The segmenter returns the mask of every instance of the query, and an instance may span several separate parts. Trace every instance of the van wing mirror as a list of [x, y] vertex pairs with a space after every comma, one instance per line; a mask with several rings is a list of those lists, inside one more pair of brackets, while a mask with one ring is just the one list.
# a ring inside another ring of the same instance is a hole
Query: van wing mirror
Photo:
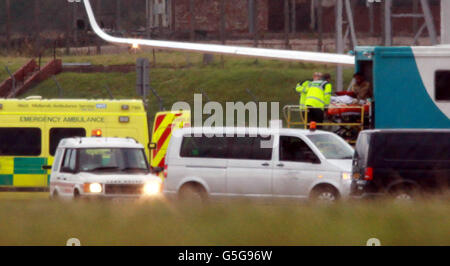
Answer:
[[312, 152], [310, 151], [306, 153], [306, 157], [309, 162], [313, 164], [319, 164], [321, 163], [320, 159]]
[[321, 164], [321, 163], [320, 159], [314, 156], [314, 158], [311, 158], [311, 163], [314, 164]]
[[164, 168], [162, 167], [152, 167], [152, 172], [157, 173], [157, 174], [164, 171]]
[[75, 173], [75, 170], [72, 169], [68, 167], [62, 167], [61, 170], [61, 172], [71, 173]]
[[153, 143], [149, 143], [148, 146], [148, 148], [151, 150], [153, 150], [157, 148], [157, 144], [152, 142]]

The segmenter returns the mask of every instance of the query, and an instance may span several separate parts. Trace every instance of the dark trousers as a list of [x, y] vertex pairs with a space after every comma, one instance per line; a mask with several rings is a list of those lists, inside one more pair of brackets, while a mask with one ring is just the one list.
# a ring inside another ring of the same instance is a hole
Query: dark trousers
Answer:
[[[318, 108], [310, 108], [309, 106], [308, 111], [308, 121], [309, 123], [313, 121], [317, 123], [323, 123], [324, 119], [324, 112], [322, 109]], [[321, 126], [317, 126], [317, 128], [321, 128]]]

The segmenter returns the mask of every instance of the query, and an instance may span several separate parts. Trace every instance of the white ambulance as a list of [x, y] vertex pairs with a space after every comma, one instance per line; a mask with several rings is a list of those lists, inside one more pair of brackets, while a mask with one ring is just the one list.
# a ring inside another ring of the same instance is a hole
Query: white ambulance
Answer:
[[162, 186], [162, 180], [158, 177], [150, 173], [149, 166], [145, 153], [144, 146], [133, 139], [129, 138], [68, 138], [61, 140], [57, 148], [50, 178], [50, 196], [53, 198], [68, 198], [73, 199], [82, 197], [87, 198], [143, 197], [156, 197], [161, 194]]

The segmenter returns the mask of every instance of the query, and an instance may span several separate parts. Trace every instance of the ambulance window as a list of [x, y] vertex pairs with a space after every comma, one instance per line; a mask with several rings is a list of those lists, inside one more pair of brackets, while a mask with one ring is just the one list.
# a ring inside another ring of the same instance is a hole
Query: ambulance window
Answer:
[[55, 158], [53, 164], [53, 168], [56, 173], [57, 171], [58, 173], [59, 169], [61, 162], [63, 154], [63, 149], [61, 148], [59, 149], [57, 149]]
[[71, 170], [75, 170], [76, 164], [76, 151], [77, 150], [73, 149], [70, 156], [69, 167]]
[[38, 128], [0, 128], [0, 156], [37, 156], [41, 154], [41, 130]]
[[61, 140], [65, 138], [78, 137], [85, 137], [86, 135], [86, 130], [83, 128], [51, 128], [50, 131], [49, 151], [51, 156], [54, 156], [55, 154], [56, 149], [60, 141]]
[[435, 100], [440, 101], [450, 101], [450, 85], [449, 87], [450, 81], [450, 70], [440, 70], [435, 72]]

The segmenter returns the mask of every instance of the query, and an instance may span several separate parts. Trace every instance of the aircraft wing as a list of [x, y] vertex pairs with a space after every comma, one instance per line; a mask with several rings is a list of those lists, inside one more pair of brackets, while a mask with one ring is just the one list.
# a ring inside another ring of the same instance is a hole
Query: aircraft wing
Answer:
[[83, 0], [91, 27], [98, 36], [108, 42], [119, 44], [136, 45], [147, 46], [156, 48], [196, 52], [219, 54], [240, 56], [257, 57], [261, 58], [285, 60], [296, 61], [302, 61], [314, 63], [334, 64], [341, 65], [354, 65], [355, 57], [350, 55], [327, 53], [298, 51], [277, 49], [272, 49], [245, 47], [211, 44], [207, 44], [154, 40], [138, 39], [114, 37], [104, 32], [97, 23], [89, 0]]

